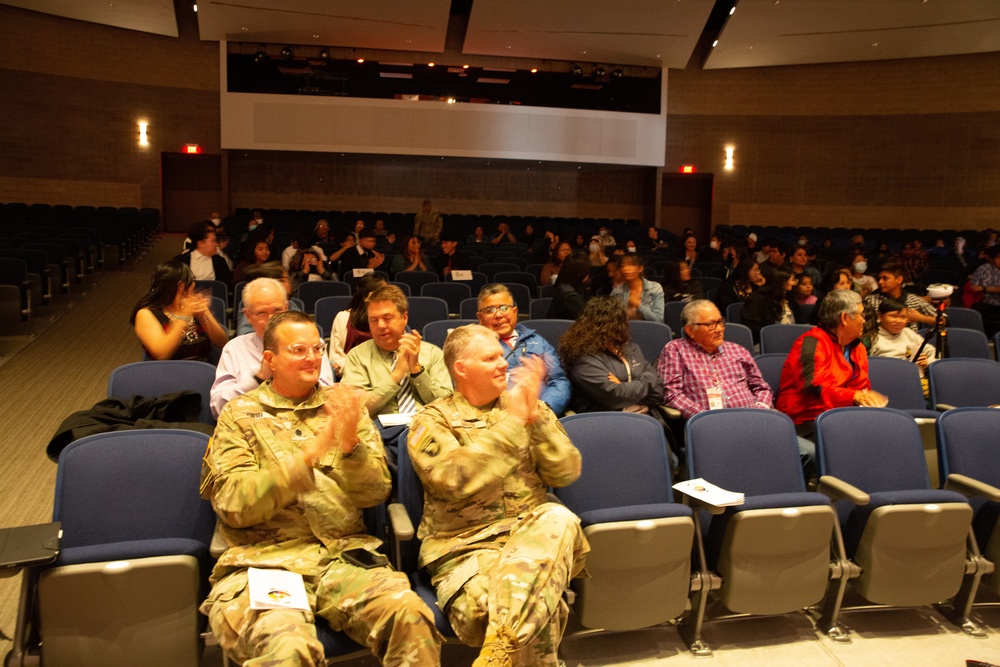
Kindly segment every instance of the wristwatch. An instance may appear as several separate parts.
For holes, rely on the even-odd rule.
[[[418,363],[418,367],[416,372],[411,372],[410,375],[411,377],[415,377],[424,371],[424,367]]]

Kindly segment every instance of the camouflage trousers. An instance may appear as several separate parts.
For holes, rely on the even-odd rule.
[[[467,645],[479,646],[500,627],[507,628],[517,639],[515,665],[555,667],[558,663],[557,652],[565,628],[569,610],[563,596],[571,578],[582,570],[584,556],[589,549],[576,516],[562,505],[547,502],[522,516],[510,532],[492,541],[477,544],[475,549],[431,565],[432,581],[437,593],[439,606],[445,611],[458,638]]]
[[[435,629],[432,611],[410,588],[406,576],[386,567],[366,569],[333,560],[320,574],[311,580],[306,576],[306,589],[315,614],[327,620],[333,629],[343,631],[353,640],[368,647],[387,666],[407,665],[423,667],[439,665],[441,637]],[[208,617],[211,628],[220,645],[231,658],[253,667],[324,665],[324,650],[316,635],[313,613],[288,610],[251,610],[246,570],[241,569],[227,575],[215,585],[201,609]]]

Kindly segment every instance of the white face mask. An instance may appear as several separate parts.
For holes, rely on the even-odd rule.
[[[217,226],[221,223],[221,219],[219,218],[213,218],[212,217],[211,222]]]
[[[867,270],[868,266],[866,262],[862,261],[863,262],[858,262],[853,265],[855,272],[864,274]]]
[[[637,251],[638,250],[634,247],[628,247],[627,250],[627,252],[632,253],[636,253]]]
[[[608,233],[607,230],[600,230],[599,234],[603,237],[606,237]]]
[[[709,244],[712,249],[718,249],[719,245],[720,244],[716,241],[711,241],[710,244]]]
[[[807,244],[807,239],[799,239],[798,241],[798,245],[801,246],[806,246]]]
[[[600,245],[596,243],[592,243],[589,245],[589,249],[591,253],[596,253],[599,249]]]

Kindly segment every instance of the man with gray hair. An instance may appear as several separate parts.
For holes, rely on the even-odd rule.
[[[889,401],[886,396],[872,390],[868,374],[868,359],[866,350],[859,340],[865,325],[864,308],[860,295],[851,290],[834,290],[827,294],[819,306],[818,315],[819,325],[804,334],[793,344],[782,370],[777,402],[777,408],[792,418],[801,437],[810,438],[815,432],[814,422],[817,416],[828,409],[852,406],[885,407]]]
[[[518,324],[518,310],[512,294],[504,284],[496,283],[484,286],[478,296],[478,309],[476,314],[480,324],[492,330],[498,335],[508,366],[508,375],[521,364],[523,357],[538,356],[545,362],[546,375],[540,399],[548,405],[557,416],[562,415],[570,400],[571,386],[554,348],[545,338],[523,324]]]
[[[773,392],[766,382],[749,352],[742,345],[724,342],[725,322],[715,304],[708,300],[700,299],[687,303],[681,314],[686,337],[671,341],[664,346],[656,368],[664,384],[664,405],[679,410],[685,419],[706,410],[722,408],[748,408],[771,409],[773,401]]]
[[[424,490],[424,511],[418,534],[422,541],[418,562],[430,572],[440,605],[462,643],[483,648],[473,667],[510,667],[514,664],[554,667],[558,664],[557,652],[569,611],[562,596],[571,578],[580,574],[588,547],[577,517],[561,504],[548,502],[548,486],[563,487],[579,478],[582,457],[549,407],[539,400],[546,364],[538,356],[525,356],[508,391],[507,362],[495,332],[478,324],[456,328],[447,338],[443,357],[454,382],[455,393],[426,405],[413,419],[407,448]]]
[[[213,416],[217,418],[227,402],[256,388],[270,377],[270,369],[263,359],[263,335],[266,325],[274,315],[288,311],[287,287],[277,280],[269,278],[257,278],[244,285],[242,296],[242,310],[253,331],[233,338],[223,349],[210,394],[210,405]],[[325,358],[321,361],[319,383],[324,386],[331,386],[335,383],[329,360]]]

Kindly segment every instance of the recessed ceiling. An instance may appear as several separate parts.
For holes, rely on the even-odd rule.
[[[706,69],[879,60],[1000,51],[1000,1],[991,0],[740,0],[705,64]]]
[[[471,4],[463,43],[447,46],[468,55],[677,68],[686,67],[706,26],[716,0],[462,0],[410,0],[199,0],[197,18],[201,39],[433,53],[445,51],[451,11],[465,11]],[[704,66],[712,69],[908,58],[1000,51],[1000,0],[740,0]],[[179,34],[174,0],[0,0],[5,4],[64,17],[175,37]],[[194,0],[176,2],[177,12],[193,10]],[[464,16],[461,23],[452,23],[453,35],[460,35]]]
[[[440,53],[444,50],[449,18],[450,0],[424,0],[405,2],[389,0],[271,0],[199,0],[198,5],[198,22],[201,40],[255,41],[273,43],[302,44]]]
[[[631,0],[627,2],[607,0],[473,0],[463,51],[468,54],[664,67],[684,68],[714,6],[714,0]]]
[[[24,9],[90,22],[173,37],[179,36],[173,0],[106,0],[102,1],[54,0],[6,0],[2,3]]]

